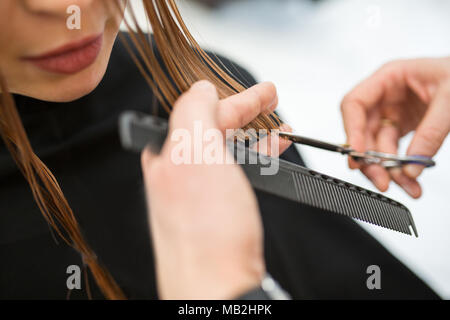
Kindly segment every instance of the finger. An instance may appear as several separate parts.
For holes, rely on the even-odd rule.
[[[251,147],[251,149],[259,152],[259,153],[273,157],[278,157],[286,151],[292,144],[290,140],[273,135],[267,136],[263,138],[256,144]],[[286,124],[282,124],[280,127],[280,131],[287,132],[292,132],[292,128]],[[272,139],[278,139],[278,144],[272,143]]]
[[[347,135],[347,142],[351,147],[360,152],[367,150],[365,138],[365,133],[368,129],[367,124],[368,113],[378,107],[384,96],[386,88],[386,83],[392,83],[391,79],[393,74],[401,73],[402,67],[402,63],[390,63],[381,68],[371,76],[358,85],[348,94],[343,98],[341,105],[341,109],[344,122],[345,131]],[[351,169],[359,168],[360,165],[353,161],[349,160],[349,165]]]
[[[390,174],[390,175],[394,181],[396,183],[403,189],[412,197],[416,199],[420,197],[422,194],[422,189],[420,185],[416,180],[409,177],[402,172],[402,169],[398,168],[393,168],[389,170]]]
[[[450,130],[450,114],[449,110],[450,100],[450,82],[447,82],[439,87],[424,118],[417,129],[407,152],[408,155],[417,155],[429,157],[433,157],[439,150]],[[421,174],[424,168],[423,166],[413,165],[409,165],[404,167],[404,173],[411,178],[415,179]]]
[[[373,183],[376,188],[382,192],[388,191],[390,179],[389,175],[385,169],[379,165],[373,164],[371,165],[363,165],[361,169],[361,170],[366,177]]]
[[[344,125],[347,136],[347,142],[351,147],[360,152],[363,152],[367,150],[367,145],[365,135],[368,129],[368,113],[378,105],[383,96],[384,89],[382,78],[378,72],[362,82],[357,86],[348,94],[344,98],[341,105],[341,109],[343,117]],[[361,165],[349,158],[349,165],[351,169],[359,168]]]
[[[377,137],[377,145],[378,151],[393,154],[398,154],[398,143],[400,136],[399,129],[395,126],[384,126],[380,128]],[[393,168],[388,170],[390,178],[410,195],[411,197],[416,198],[420,197],[422,192],[419,183],[414,179],[409,178],[403,173],[401,169],[397,168]]]
[[[345,129],[347,136],[347,143],[354,149],[359,152],[364,152],[366,149],[365,133],[366,129],[367,116],[365,110],[359,105],[355,103],[348,103],[342,108],[342,112],[344,119],[344,123]],[[356,162],[349,156],[349,167],[352,169],[356,169],[361,167],[360,163]]]
[[[399,129],[395,126],[382,126],[379,130],[377,136],[377,151],[384,152],[392,154],[398,154],[398,143],[400,136]],[[414,179],[409,178],[403,173],[401,169],[397,168],[393,168],[388,170],[390,178],[409,194],[412,198],[419,198],[422,192],[419,183]]]
[[[244,127],[262,113],[272,113],[277,106],[278,102],[277,92],[275,86],[269,82],[258,84],[240,93],[227,98],[220,101],[218,111],[218,121],[219,125],[222,130],[231,129],[236,129]]]
[[[398,150],[398,141],[400,137],[399,129],[394,126],[381,126],[377,133],[376,139],[377,151],[387,153],[393,154],[397,154]],[[386,171],[386,174],[379,178],[379,184],[386,188],[384,191],[388,189],[391,178],[389,171],[383,168],[384,171]]]
[[[383,192],[387,191],[389,185],[390,179],[389,174],[384,168],[379,165],[372,164],[374,165],[362,165],[361,170],[366,177],[374,184],[376,188]],[[376,150],[376,142],[374,137],[370,133],[366,133],[366,140],[368,145],[368,149],[372,150]]]
[[[172,131],[178,128],[187,129],[192,132],[196,121],[200,121],[202,125],[203,129],[217,128],[217,111],[219,100],[217,90],[213,84],[204,80],[196,83],[185,93],[179,98],[175,104],[170,120],[170,130]]]
[[[381,126],[376,135],[377,151],[387,153],[394,154],[398,154],[398,143],[400,136],[399,129],[395,126]]]
[[[217,90],[213,84],[204,80],[196,83],[176,101],[171,115],[169,121],[169,132],[168,137],[162,149],[162,155],[167,156],[172,156],[173,148],[180,145],[180,141],[191,144],[191,150],[196,150],[197,146],[203,143],[203,136],[206,131],[212,129],[218,129],[217,118],[217,109],[219,101]]]

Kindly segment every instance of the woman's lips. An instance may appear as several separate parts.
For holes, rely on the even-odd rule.
[[[92,36],[76,42],[70,43],[61,47],[39,56],[31,57],[27,57],[24,59],[42,69],[50,72],[64,74],[72,74],[80,71],[90,66],[95,61],[101,50],[103,39],[103,33],[100,35]]]

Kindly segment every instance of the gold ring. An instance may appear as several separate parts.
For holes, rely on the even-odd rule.
[[[381,127],[393,127],[397,128],[399,127],[397,123],[398,122],[394,122],[396,121],[389,119],[385,118],[381,120]]]

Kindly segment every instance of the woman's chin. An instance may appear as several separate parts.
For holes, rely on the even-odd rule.
[[[55,92],[43,90],[38,96],[34,96],[34,98],[45,101],[62,103],[74,101],[79,99],[89,94],[94,91],[101,81],[102,77],[92,77],[84,80],[80,82],[70,80],[71,84],[72,85],[58,84],[54,86]]]
[[[11,91],[16,93],[43,101],[63,103],[66,102],[70,102],[81,98],[92,92],[100,83],[106,71],[109,57],[105,59],[101,59],[87,68],[75,74],[56,74],[50,73],[40,70],[37,73],[33,72],[33,76],[28,75],[27,79],[36,79],[36,81],[29,81],[30,86],[22,87],[20,84],[18,89]]]

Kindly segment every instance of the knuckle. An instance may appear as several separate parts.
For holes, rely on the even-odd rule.
[[[379,74],[384,78],[393,80],[400,72],[400,75],[403,69],[404,69],[405,61],[403,60],[394,60],[384,64],[379,70]]]
[[[381,77],[393,80],[397,79],[397,77],[402,75],[407,68],[407,64],[412,61],[410,60],[399,60],[401,59],[390,61],[384,64],[377,72]]]
[[[404,64],[405,60],[396,59],[398,60],[394,60],[384,63],[380,69],[381,70],[385,71],[389,71],[394,70],[401,67]]]
[[[392,60],[390,61],[389,61],[383,64],[382,68],[388,69],[393,68],[398,65],[399,61],[400,60]]]

